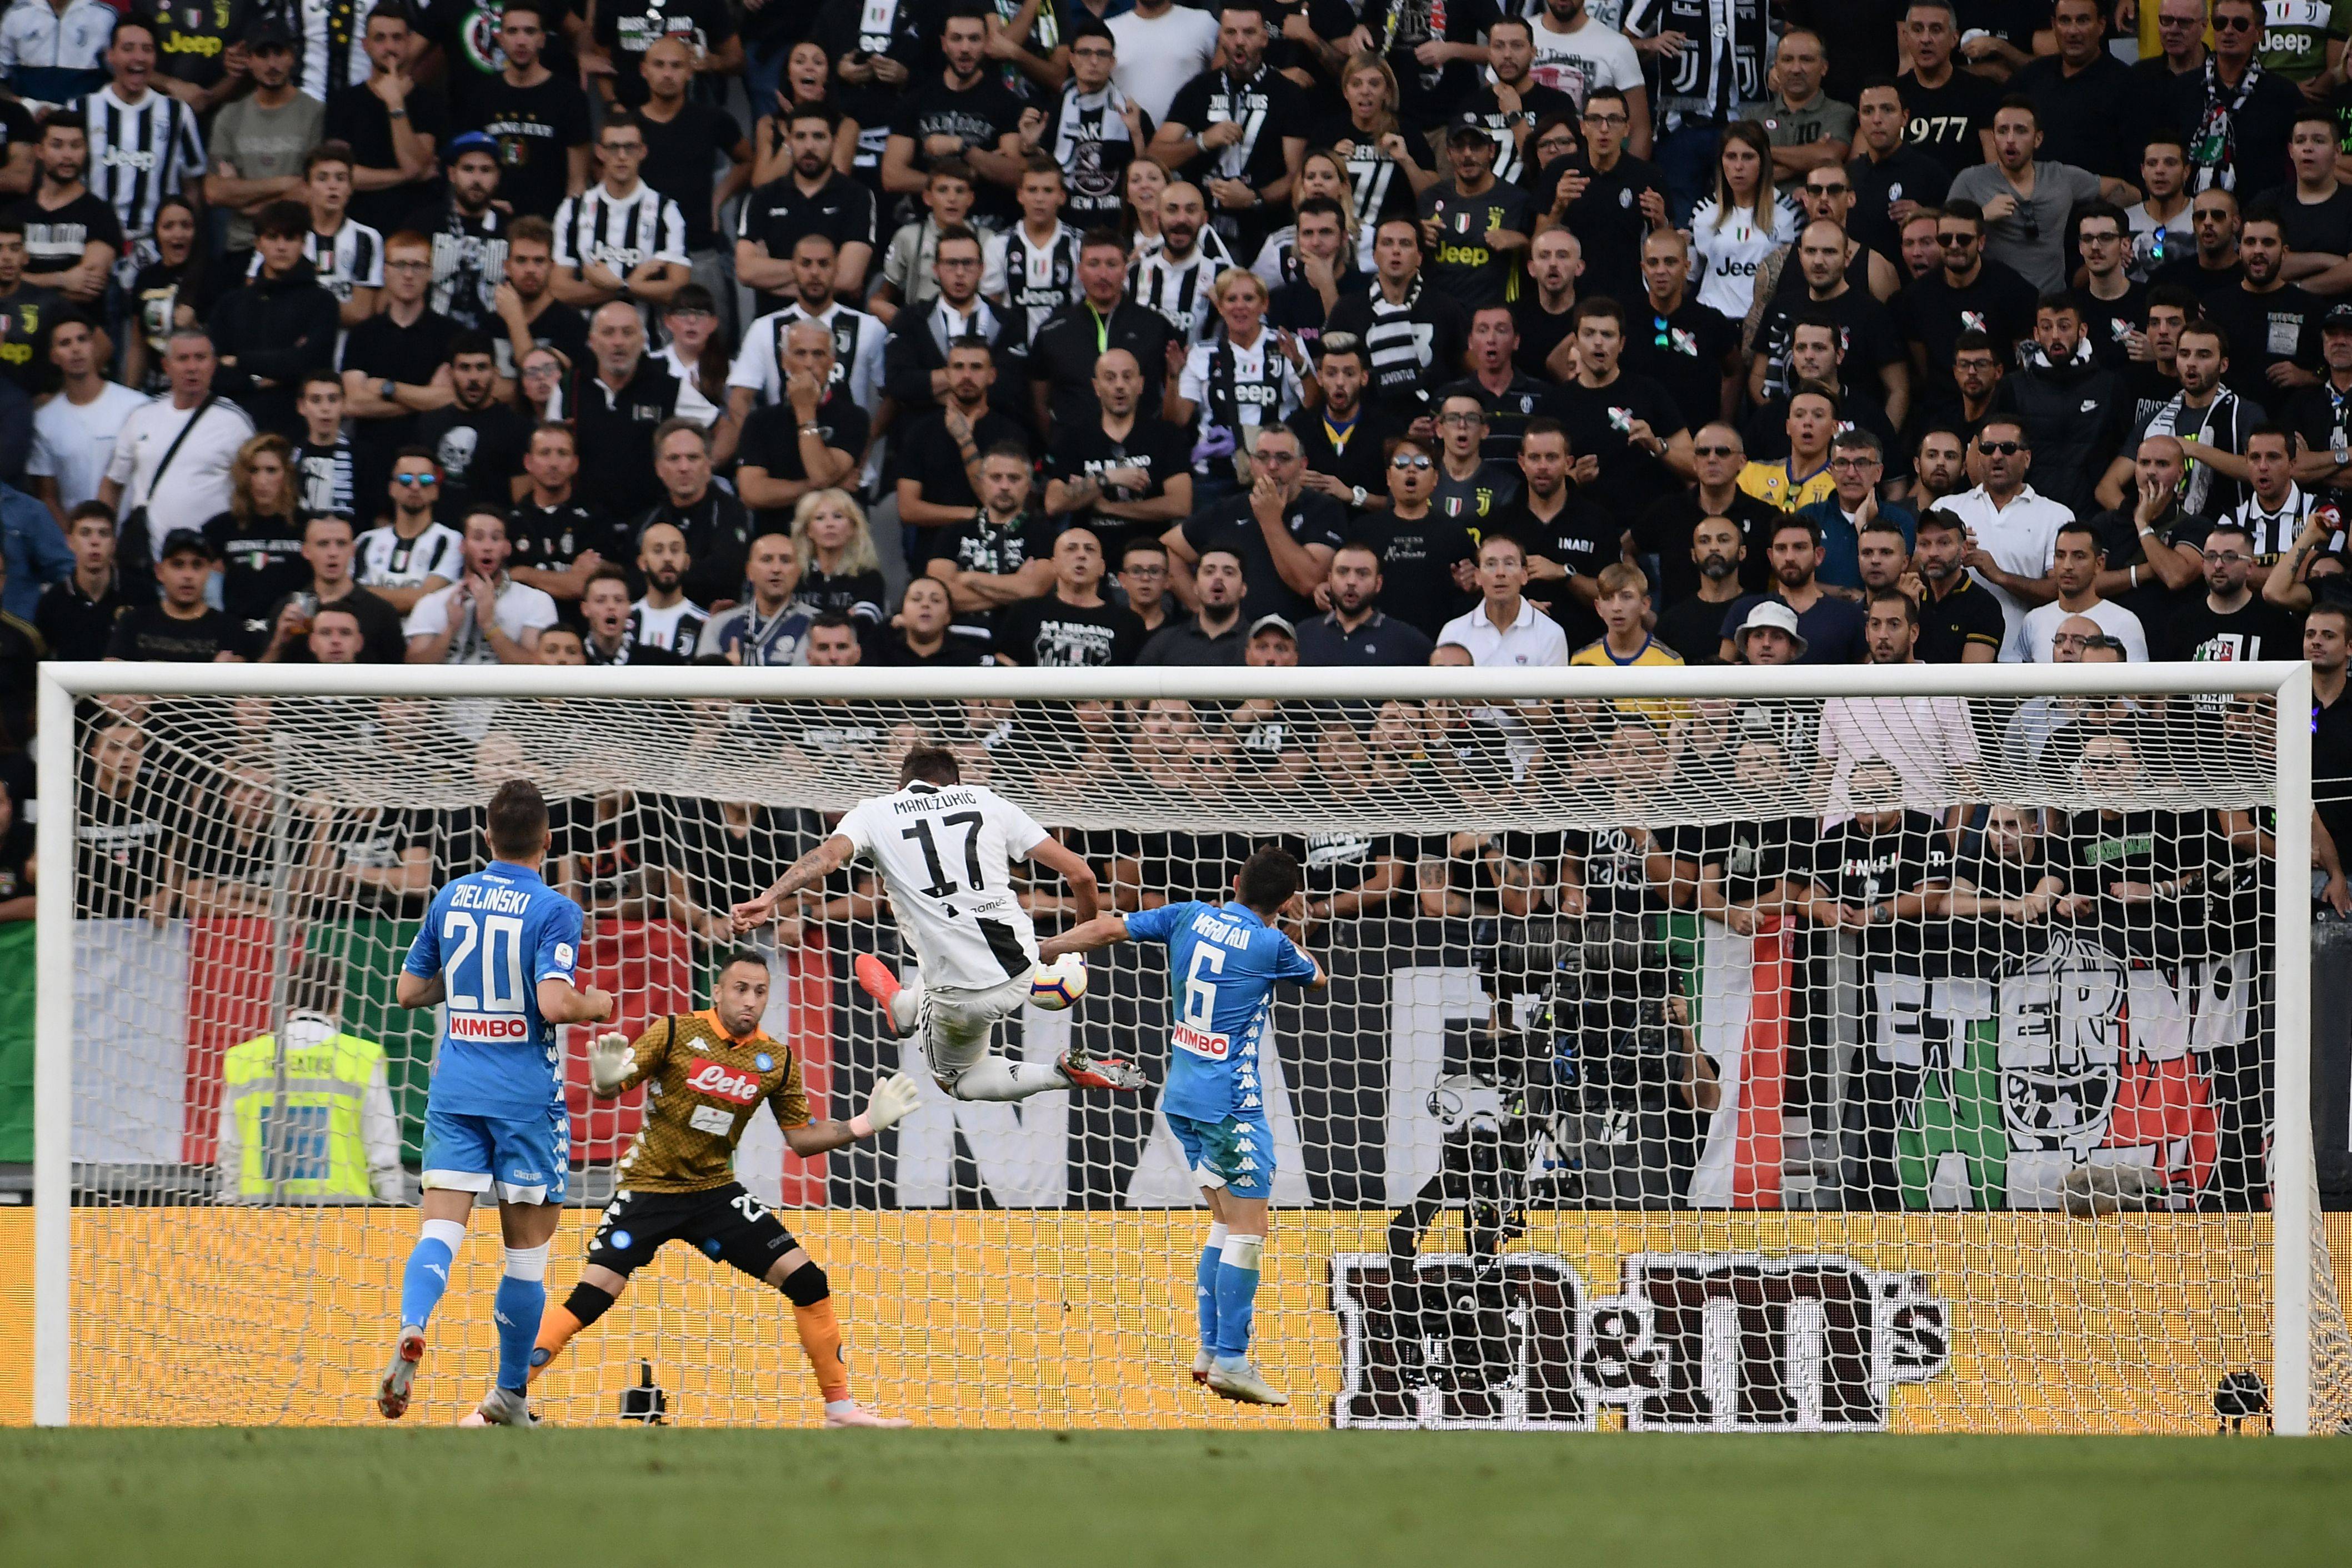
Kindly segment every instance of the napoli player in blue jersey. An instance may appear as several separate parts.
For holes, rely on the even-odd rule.
[[[442,1296],[477,1197],[495,1188],[499,1204],[505,1266],[493,1304],[499,1347],[497,1385],[467,1424],[530,1425],[525,1396],[531,1353],[545,1302],[544,1273],[568,1179],[570,1136],[562,1076],[561,1025],[609,1019],[615,1005],[608,992],[574,984],[583,929],[583,912],[572,900],[549,888],[539,873],[549,846],[549,813],[536,785],[520,779],[501,785],[488,803],[486,824],[491,863],[445,886],[435,898],[398,977],[396,1000],[406,1009],[446,1006],[427,1104],[423,1156],[422,1235],[404,1271],[399,1340],[381,1383],[377,1406],[387,1419],[405,1414],[432,1312]]]
[[[1222,1396],[1245,1403],[1286,1406],[1287,1396],[1267,1385],[1248,1358],[1254,1305],[1267,1230],[1275,1152],[1258,1072],[1258,1048],[1270,1026],[1272,987],[1285,980],[1319,990],[1328,981],[1323,968],[1271,924],[1299,892],[1301,869],[1288,852],[1269,845],[1252,853],[1236,876],[1236,900],[1221,904],[1184,901],[1133,914],[1100,915],[1040,945],[1041,959],[1093,950],[1127,938],[1167,945],[1174,1016],[1171,1053],[1160,1106],[1202,1186],[1213,1220],[1195,1270],[1201,1344],[1193,1376]]]

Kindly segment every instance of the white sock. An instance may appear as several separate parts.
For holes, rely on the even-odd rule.
[[[902,989],[892,998],[890,1011],[894,1026],[902,1032],[911,1030],[918,1019],[923,990],[923,984],[919,973],[902,983]]]
[[[420,1230],[420,1239],[437,1239],[451,1251],[453,1261],[462,1247],[467,1230],[465,1223],[457,1220],[430,1219],[423,1222]]]
[[[1043,1092],[1068,1089],[1068,1082],[1052,1064],[1017,1062],[992,1054],[963,1071],[955,1081],[950,1092],[961,1100],[998,1102],[1017,1101]]]
[[[516,1248],[509,1245],[504,1251],[504,1276],[510,1278],[536,1282],[544,1282],[551,1241],[534,1248]]]
[[[1221,1222],[1213,1222],[1209,1228],[1203,1249],[1222,1252],[1226,1243],[1229,1233],[1229,1226]]]
[[[1253,1271],[1260,1271],[1265,1238],[1253,1235],[1228,1235],[1223,1239],[1221,1259],[1224,1264],[1237,1269]]]
[[[827,1416],[835,1417],[843,1416],[857,1408],[856,1402],[853,1398],[835,1401],[825,1401],[824,1411]]]

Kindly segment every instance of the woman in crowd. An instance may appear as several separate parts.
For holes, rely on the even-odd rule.
[[[1300,408],[1319,402],[1319,390],[1303,348],[1290,333],[1270,333],[1264,322],[1269,297],[1263,278],[1235,267],[1220,273],[1212,289],[1219,323],[1210,340],[1191,349],[1181,376],[1165,391],[1163,416],[1181,428],[1199,415],[1202,450],[1195,452],[1196,496],[1229,493],[1251,481],[1250,452],[1257,429],[1283,422]]]
[[[1743,322],[1748,313],[1757,269],[1779,249],[1793,240],[1801,225],[1799,211],[1778,195],[1772,176],[1770,144],[1764,130],[1754,121],[1741,120],[1724,130],[1713,195],[1699,202],[1691,217],[1690,242],[1702,265],[1694,282],[1699,302],[1733,322]]]
[[[246,441],[231,465],[231,505],[206,523],[204,531],[222,566],[219,582],[223,611],[236,623],[254,653],[268,640],[269,613],[278,601],[310,576],[300,557],[301,538],[291,474],[291,448],[284,437],[266,433]]]
[[[136,312],[137,326],[129,332],[124,361],[123,384],[152,395],[165,390],[163,362],[164,340],[175,327],[199,325],[211,306],[212,287],[206,249],[197,244],[198,227],[194,208],[186,197],[175,194],[163,198],[157,210],[153,236],[160,257],[137,272],[130,301]]]
[[[1427,141],[1418,131],[1402,126],[1398,119],[1399,89],[1393,71],[1385,59],[1374,54],[1358,54],[1349,62],[1341,83],[1345,110],[1324,127],[1316,143],[1329,146],[1343,161],[1358,223],[1357,266],[1367,272],[1372,269],[1371,239],[1380,223],[1391,216],[1415,216],[1420,195],[1439,181]]]
[[[1136,157],[1127,166],[1124,178],[1125,227],[1124,236],[1130,249],[1130,263],[1139,263],[1160,250],[1160,200],[1170,181],[1166,169],[1150,157]]]
[[[1314,146],[1304,154],[1296,187],[1298,204],[1321,195],[1335,201],[1342,207],[1345,246],[1342,256],[1353,266],[1361,245],[1368,243],[1360,237],[1361,227],[1344,160],[1335,150]],[[1294,221],[1270,233],[1250,269],[1273,289],[1293,280],[1296,275],[1297,225]]]
[[[712,294],[699,284],[688,283],[663,307],[662,320],[670,340],[660,355],[681,382],[676,416],[693,421],[708,432],[718,421],[727,403],[727,378],[730,366],[730,345],[719,330],[720,321]]]
[[[774,110],[759,115],[751,141],[755,151],[753,186],[764,185],[789,175],[793,165],[787,135],[788,118],[794,107],[827,103],[831,66],[823,46],[812,38],[793,44],[784,64],[782,80],[773,96]],[[858,121],[845,114],[840,117],[834,153],[834,168],[844,175],[852,172],[860,132]]]
[[[796,506],[790,533],[801,572],[792,599],[812,616],[836,612],[846,613],[858,625],[861,638],[868,637],[881,625],[887,591],[866,515],[854,498],[843,489],[829,488],[804,495]]]

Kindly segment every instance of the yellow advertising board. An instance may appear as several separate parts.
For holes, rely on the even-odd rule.
[[[2269,1372],[2269,1221],[2252,1217],[1537,1212],[1497,1270],[1475,1270],[1440,1230],[1405,1285],[1391,1280],[1384,1212],[1281,1211],[1256,1313],[1261,1364],[1295,1401],[1286,1412],[1239,1411],[1192,1385],[1193,1265],[1204,1222],[1198,1211],[800,1211],[784,1215],[834,1280],[860,1397],[922,1424],[980,1427],[1432,1426],[1650,1429],[2193,1432],[2213,1428],[2212,1390],[2227,1372]],[[370,1403],[415,1219],[412,1211],[87,1208],[76,1212],[74,1420],[79,1423],[352,1423],[376,1420]],[[781,1296],[680,1247],[669,1249],[538,1385],[542,1414],[562,1426],[616,1421],[624,1390],[650,1374],[674,1422],[809,1425],[818,1406]],[[452,1423],[485,1387],[496,1357],[488,1311],[499,1252],[485,1215],[457,1265],[411,1420]],[[29,1419],[32,1214],[0,1210],[0,1422]],[[550,1296],[562,1299],[596,1216],[572,1211],[556,1244]],[[2352,1216],[2329,1217],[2338,1278],[2352,1260]]]

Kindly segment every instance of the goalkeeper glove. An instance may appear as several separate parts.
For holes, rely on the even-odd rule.
[[[596,1038],[588,1051],[592,1086],[596,1094],[606,1095],[615,1092],[631,1069],[633,1059],[627,1036],[613,1030]]]
[[[919,1088],[913,1078],[901,1072],[882,1081],[877,1085],[865,1113],[852,1120],[850,1126],[855,1135],[862,1139],[876,1134],[898,1123],[916,1109],[919,1101]]]

